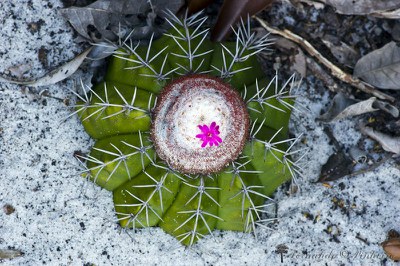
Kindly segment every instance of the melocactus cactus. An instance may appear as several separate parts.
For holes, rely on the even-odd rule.
[[[288,82],[279,89],[277,76],[270,80],[264,77],[256,55],[268,47],[268,37],[257,39],[243,23],[235,33],[237,41],[220,44],[211,43],[207,38],[208,30],[201,27],[206,20],[198,14],[181,20],[169,13],[170,31],[157,40],[152,39],[145,45],[126,44],[115,52],[109,66],[104,82],[96,85],[82,96],[76,106],[76,110],[87,132],[96,142],[89,155],[83,157],[86,161],[84,174],[97,184],[113,193],[115,209],[120,225],[125,228],[159,226],[188,246],[215,229],[251,232],[259,225],[269,221],[265,214],[266,201],[278,186],[291,178],[298,169],[290,158],[293,139],[287,139],[289,117],[293,101],[288,93],[292,83]]]
[[[219,172],[239,156],[248,137],[249,125],[249,118],[245,103],[237,91],[221,80],[205,75],[187,75],[168,84],[163,90],[159,97],[158,103],[155,109],[151,130],[151,134],[157,155],[172,168],[181,173],[190,174],[201,174],[205,175]]]

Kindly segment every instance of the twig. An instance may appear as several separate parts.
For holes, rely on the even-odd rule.
[[[362,237],[361,237],[360,233],[357,233],[355,237],[357,239],[363,242],[367,245],[369,245],[369,243],[367,239]]]
[[[62,102],[67,106],[69,105],[69,99],[67,98],[61,98],[54,96],[51,95],[47,89],[44,89],[40,91],[38,91],[32,88],[27,87],[23,86],[25,87],[22,87],[21,92],[26,95],[27,95],[30,100],[39,99],[43,98],[43,97],[55,99],[56,100]]]
[[[355,171],[349,175],[343,176],[347,178],[355,177],[355,176],[363,174],[374,171],[376,169],[391,159],[393,157],[390,155],[385,155],[379,162],[375,162],[374,164],[369,167],[365,169],[360,169],[362,170]]]
[[[271,33],[279,35],[292,41],[298,44],[302,47],[312,56],[316,58],[326,67],[331,71],[332,75],[341,80],[353,86],[362,91],[375,96],[378,98],[389,101],[394,102],[395,98],[375,89],[374,87],[347,73],[343,71],[338,67],[332,63],[317,51],[308,41],[286,29],[282,31],[271,27],[263,20],[256,16],[255,19],[267,30]]]

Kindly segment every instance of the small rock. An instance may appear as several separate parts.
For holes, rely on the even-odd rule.
[[[40,31],[40,30],[42,26],[45,22],[44,20],[40,19],[38,21],[29,23],[27,28],[28,28],[29,31],[33,34],[39,31]]]
[[[3,210],[6,215],[9,215],[15,212],[15,208],[11,205],[10,204],[6,204],[3,206]]]
[[[48,68],[49,67],[48,60],[48,53],[49,51],[43,46],[41,46],[38,52],[38,58],[40,62],[44,68]]]

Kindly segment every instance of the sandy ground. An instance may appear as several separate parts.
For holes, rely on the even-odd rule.
[[[261,230],[256,240],[252,235],[230,232],[215,232],[215,239],[209,236],[199,242],[190,249],[184,248],[172,237],[157,228],[152,228],[126,233],[115,223],[111,193],[101,189],[77,176],[79,169],[73,155],[74,151],[88,151],[93,144],[76,117],[63,121],[71,112],[61,100],[29,94],[23,87],[0,82],[0,206],[12,205],[16,210],[8,215],[4,209],[0,210],[0,249],[16,249],[25,253],[21,257],[0,261],[4,265],[200,265],[382,265],[397,265],[386,257],[379,243],[385,240],[387,231],[393,228],[399,230],[400,171],[390,160],[372,172],[333,182],[331,189],[313,181],[318,179],[321,167],[333,151],[322,125],[314,120],[329,101],[328,94],[317,95],[311,86],[302,86],[299,92],[302,96],[299,101],[307,105],[311,112],[297,113],[292,122],[292,133],[297,134],[304,133],[305,143],[298,145],[299,149],[307,147],[309,151],[304,159],[304,177],[297,181],[301,191],[289,197],[283,188],[277,194],[279,221],[273,230]],[[1,28],[0,33],[0,72],[4,76],[16,74],[24,78],[38,78],[51,68],[68,60],[83,49],[73,42],[73,32],[57,12],[62,6],[59,1],[21,0],[14,3],[5,0],[0,3]],[[344,120],[333,124],[335,137],[343,144],[354,145],[362,137],[355,128],[355,120]],[[79,79],[88,80],[90,75],[79,71],[67,80],[38,90],[46,89],[52,96],[63,99],[74,97],[67,88],[73,88]],[[279,244],[284,244],[289,248],[281,264],[279,255],[275,252]],[[333,197],[344,200],[345,208],[334,208]],[[38,56],[40,50],[48,56]]]

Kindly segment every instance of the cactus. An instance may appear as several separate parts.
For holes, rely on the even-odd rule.
[[[293,143],[299,139],[288,139],[288,123],[294,100],[290,93],[294,77],[280,87],[276,76],[270,80],[265,77],[257,60],[257,54],[267,49],[269,44],[268,36],[258,39],[243,22],[235,32],[236,41],[217,44],[208,41],[208,30],[202,28],[206,19],[199,14],[180,19],[170,12],[167,20],[171,26],[170,30],[157,40],[152,37],[147,45],[134,45],[125,43],[113,54],[104,82],[86,89],[75,106],[75,113],[79,115],[86,132],[97,141],[88,156],[82,156],[81,160],[85,160],[83,175],[102,187],[112,192],[118,221],[123,228],[135,228],[158,226],[185,245],[191,245],[214,229],[253,232],[260,226],[264,226],[271,221],[265,214],[267,205],[274,203],[270,196],[279,185],[295,177],[299,172],[298,162],[291,159]]]

